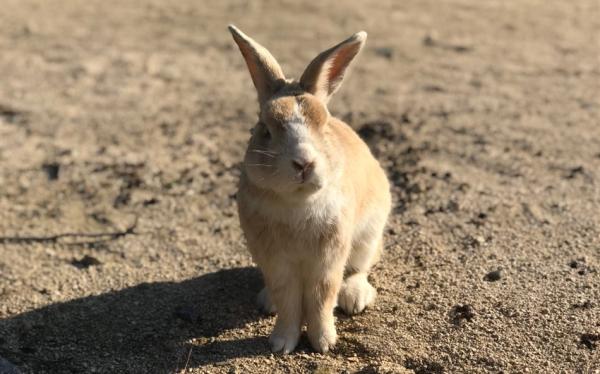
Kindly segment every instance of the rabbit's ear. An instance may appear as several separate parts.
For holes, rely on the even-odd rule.
[[[268,50],[246,35],[240,30],[233,25],[229,25],[229,29],[245,60],[249,70],[252,79],[258,93],[259,102],[263,102],[275,93],[285,82],[285,78],[281,68],[276,60]]]
[[[367,33],[362,31],[355,34],[346,40],[335,46],[319,54],[308,66],[300,79],[300,83],[305,90],[315,95],[325,102],[327,102],[340,86],[347,68],[363,46],[367,37]]]

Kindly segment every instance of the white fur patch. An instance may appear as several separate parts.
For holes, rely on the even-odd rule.
[[[310,141],[308,129],[305,123],[305,119],[300,110],[298,103],[294,103],[294,108],[293,117],[289,121],[287,125],[288,133],[289,131],[288,145],[292,146],[305,143]]]
[[[247,201],[253,210],[261,212],[261,215],[268,217],[273,220],[280,222],[299,229],[309,230],[332,224],[339,219],[344,201],[344,196],[334,191],[329,190],[325,188],[307,199],[297,202],[273,201],[271,197],[261,198],[255,197]],[[309,225],[317,226],[315,228],[305,227]]]

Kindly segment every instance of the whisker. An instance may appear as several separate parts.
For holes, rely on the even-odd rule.
[[[277,155],[280,153],[276,152],[270,151],[263,149],[254,148],[249,150],[255,152],[260,153],[273,155]]]
[[[260,154],[267,156],[271,158],[275,158],[276,155],[275,154],[271,154],[265,151],[255,150],[250,150],[248,151]]]

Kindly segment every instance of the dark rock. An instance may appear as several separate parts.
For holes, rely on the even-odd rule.
[[[387,59],[392,59],[394,52],[393,48],[389,47],[380,47],[375,49],[375,53],[379,56],[383,57]]]
[[[454,200],[450,200],[447,204],[446,206],[446,210],[449,212],[455,213],[455,212],[459,211],[460,207],[458,203]]]
[[[100,224],[107,225],[111,224],[111,222],[109,218],[107,217],[105,213],[101,212],[92,212],[90,215],[90,217]]]
[[[60,164],[56,163],[46,163],[42,165],[42,169],[46,172],[48,180],[50,181],[54,181],[58,179],[59,177],[60,168]]]
[[[430,47],[436,46],[437,44],[433,34],[432,33],[428,33],[423,39],[423,45]]]
[[[581,175],[585,174],[585,170],[584,170],[583,166],[576,166],[578,167],[574,167],[568,170],[568,172],[565,176],[566,179],[572,179],[576,177],[577,175]]]
[[[94,257],[87,255],[84,256],[84,257],[79,260],[75,260],[75,259],[71,261],[71,264],[80,269],[89,268],[87,267],[93,266],[97,266],[102,264],[99,260]]]
[[[502,274],[500,269],[497,270],[493,271],[492,271],[486,274],[483,279],[486,281],[490,282],[494,282],[499,280],[502,278]]]
[[[459,326],[465,321],[470,322],[475,316],[474,310],[471,305],[465,304],[459,304],[454,306],[450,312],[451,322],[455,325]]]
[[[23,112],[12,107],[0,103],[0,117],[1,117],[5,118],[7,122],[12,123],[16,123],[18,118],[23,116]]]
[[[584,276],[590,273],[595,273],[596,269],[593,268],[588,265],[585,258],[578,258],[578,259],[570,261],[569,263],[569,267],[573,269],[577,269],[577,274],[583,276]]]
[[[160,201],[156,198],[151,198],[143,201],[143,206],[148,206],[157,204]]]
[[[595,350],[597,347],[596,343],[600,340],[600,334],[593,334],[585,333],[580,336],[580,344],[582,344],[587,348],[591,350]]]
[[[131,193],[127,190],[122,190],[119,194],[115,199],[113,203],[113,208],[118,208],[126,205],[130,202],[131,198]]]

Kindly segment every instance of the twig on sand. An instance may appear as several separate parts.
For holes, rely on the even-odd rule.
[[[5,243],[18,243],[41,242],[51,242],[55,243],[64,238],[103,238],[116,239],[127,235],[134,234],[137,226],[138,218],[136,215],[133,223],[124,230],[109,232],[86,233],[84,232],[73,232],[63,233],[45,236],[0,236],[0,244]]]
[[[189,350],[186,362],[183,370],[181,371],[184,373],[185,373],[188,367],[188,366],[190,359],[193,347],[193,345],[191,345]]]

